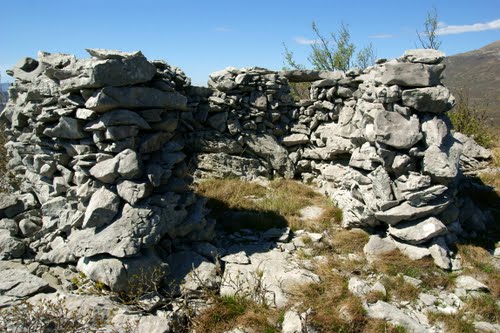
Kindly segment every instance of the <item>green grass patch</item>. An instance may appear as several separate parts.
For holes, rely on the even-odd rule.
[[[255,182],[249,182],[236,179],[212,179],[203,181],[195,186],[195,190],[198,194],[209,198],[208,206],[211,210],[211,216],[217,219],[218,224],[223,226],[226,231],[233,232],[244,228],[260,230],[264,230],[274,227],[290,226],[293,230],[302,229],[310,231],[322,231],[329,228],[335,223],[340,222],[342,211],[334,206],[331,201],[308,186],[296,181],[282,179],[272,181],[267,188]],[[319,218],[311,221],[301,220],[300,210],[311,205],[320,207],[324,210]]]

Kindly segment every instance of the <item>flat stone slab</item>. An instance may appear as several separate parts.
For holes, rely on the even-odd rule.
[[[3,296],[20,297],[24,297],[32,295],[42,291],[48,287],[48,283],[42,279],[36,276],[31,274],[27,271],[22,269],[8,269],[6,270],[0,271],[0,292]]]

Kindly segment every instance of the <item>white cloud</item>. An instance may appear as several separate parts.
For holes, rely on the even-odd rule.
[[[394,38],[394,35],[390,34],[377,34],[373,35],[370,35],[369,38],[376,39],[385,39]]]
[[[441,27],[436,30],[436,34],[441,35],[459,34],[469,32],[474,32],[490,30],[495,30],[500,29],[500,18],[492,21],[484,23],[477,23],[469,25],[447,25],[445,24]]]
[[[317,44],[318,42],[318,40],[312,39],[308,39],[304,37],[300,36],[294,38],[295,42],[302,45],[308,45]]]
[[[230,32],[231,30],[230,28],[221,26],[220,27],[216,27],[215,30],[217,32]]]

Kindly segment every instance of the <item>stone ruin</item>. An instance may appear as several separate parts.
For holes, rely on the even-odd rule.
[[[444,270],[456,267],[450,247],[458,237],[485,229],[489,217],[472,205],[471,201],[457,196],[462,165],[471,165],[489,157],[489,153],[469,138],[452,131],[446,113],[455,103],[448,89],[440,83],[444,69],[442,53],[434,50],[409,50],[399,59],[379,62],[366,70],[353,69],[346,72],[300,71],[277,72],[261,68],[228,68],[210,75],[208,87],[195,87],[181,70],[162,61],[148,61],[141,53],[88,49],[91,58],[78,59],[70,55],[39,52],[38,59],[24,58],[9,72],[15,79],[7,106],[1,114],[8,138],[9,167],[20,179],[20,190],[14,195],[0,195],[0,259],[24,258],[48,265],[77,264],[77,269],[96,281],[103,281],[116,291],[126,288],[128,279],[142,269],[158,268],[168,271],[168,259],[175,249],[208,243],[214,238],[215,221],[207,218],[206,200],[193,193],[190,186],[194,179],[210,177],[240,177],[248,180],[259,177],[297,178],[317,186],[343,209],[343,228],[361,227],[375,232],[366,248],[368,252],[395,247],[414,259],[431,256]],[[288,82],[311,82],[310,99],[293,101]]]

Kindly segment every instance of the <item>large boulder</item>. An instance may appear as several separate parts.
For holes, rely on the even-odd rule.
[[[30,274],[27,270],[21,269],[5,269],[0,271],[0,295],[10,296],[15,297],[24,297],[29,296],[44,290],[48,288],[48,283],[42,279],[34,275]]]
[[[108,86],[99,90],[85,102],[85,107],[100,113],[103,113],[113,109],[122,108],[128,109],[141,108],[164,108],[174,110],[185,110],[187,106],[187,98],[176,91],[170,91],[168,92],[148,87],[112,87]]]
[[[114,291],[126,291],[132,288],[137,289],[151,287],[155,283],[159,283],[168,270],[168,266],[154,253],[150,251],[145,254],[140,254],[130,258],[123,258],[119,259],[106,255],[99,255],[91,257],[82,257],[78,262],[77,269],[93,281],[104,283]]]
[[[412,244],[420,244],[440,235],[447,233],[447,228],[442,222],[432,216],[426,219],[421,221],[411,221],[400,223],[394,226],[390,226],[388,230],[389,234],[401,240],[408,242]]]
[[[427,112],[439,114],[450,110],[455,104],[455,100],[446,87],[440,85],[435,87],[428,87],[404,90],[402,95],[403,105],[411,107],[420,112]]]
[[[438,85],[441,80],[441,75],[444,69],[444,65],[429,65],[418,63],[388,62],[380,66],[381,74],[379,80],[386,85],[397,85],[405,87],[425,87]]]
[[[288,157],[288,151],[282,146],[278,142],[274,136],[266,134],[255,135],[255,134],[251,134],[244,139],[249,150],[269,163],[269,165],[281,175],[285,176],[287,178],[293,178],[294,174],[294,165]]]
[[[383,143],[398,149],[407,149],[413,146],[422,138],[422,134],[420,132],[420,123],[417,116],[406,117],[396,112],[392,112],[378,111],[374,120],[374,128],[377,142]]]
[[[104,225],[109,224],[113,219],[117,213],[119,208],[120,203],[120,199],[118,195],[111,191],[103,187],[95,192],[92,196],[90,200],[89,204],[85,212],[82,228],[100,227]]]
[[[157,244],[164,235],[182,222],[187,215],[186,210],[178,208],[178,203],[179,197],[173,193],[167,193],[160,198],[153,198],[159,200],[160,207],[145,204],[145,208],[133,207],[127,204],[124,207],[120,217],[111,224],[102,229],[91,228],[72,232],[68,239],[69,239],[68,245],[76,257],[89,257],[100,254],[109,254],[119,258],[131,256],[138,254],[142,248],[146,248]]]
[[[140,51],[128,53],[118,51],[89,49],[87,51],[96,59],[81,59],[62,69],[52,71],[52,75],[61,79],[60,84],[63,91],[77,90],[81,89],[96,88],[107,86],[122,86],[135,84],[150,81],[156,72],[156,67],[147,60]]]

